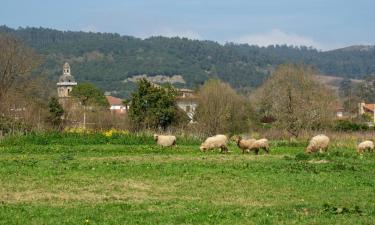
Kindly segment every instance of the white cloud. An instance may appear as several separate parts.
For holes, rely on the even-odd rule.
[[[156,36],[173,37],[177,37],[186,38],[194,40],[201,40],[202,38],[200,34],[199,33],[192,30],[176,30],[169,28],[163,28],[161,29],[156,31],[146,36]]]
[[[267,32],[261,33],[256,33],[243,36],[234,40],[234,42],[241,43],[246,43],[252,45],[266,46],[279,44],[280,45],[284,44],[288,45],[301,46],[312,46],[319,49],[323,49],[322,45],[318,43],[311,38],[291,33],[287,33],[282,31],[278,29],[274,29],[272,30]]]

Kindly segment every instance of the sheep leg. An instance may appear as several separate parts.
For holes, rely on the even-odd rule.
[[[259,149],[255,149],[256,156],[257,155],[259,154]]]
[[[172,146],[176,146],[176,140],[174,140],[172,144]]]
[[[221,148],[221,153],[227,153],[228,151],[227,147],[223,145],[224,146],[219,147]]]
[[[269,153],[269,148],[265,147],[264,150],[265,150],[268,155]]]

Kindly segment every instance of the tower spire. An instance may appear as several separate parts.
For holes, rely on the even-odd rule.
[[[66,61],[63,66],[63,74],[60,76],[59,81],[57,84],[58,97],[61,99],[62,98],[64,98],[69,97],[71,90],[72,92],[73,87],[77,85],[77,83],[72,75],[71,76],[70,66]]]

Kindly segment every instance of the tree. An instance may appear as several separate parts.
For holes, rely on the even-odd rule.
[[[83,83],[76,86],[75,86],[71,92],[71,96],[76,98],[82,104],[83,108],[83,127],[86,128],[86,119],[87,121],[86,115],[86,111],[88,106],[89,106],[91,110],[103,109],[104,108],[110,105],[104,95],[104,93],[93,84],[89,83]]]
[[[243,132],[249,128],[250,117],[252,116],[252,110],[248,101],[243,97],[239,95],[227,84],[215,79],[210,79],[201,88],[198,93],[199,98],[198,102],[198,106],[196,110],[195,118],[201,128],[201,130],[209,135],[212,135],[220,133],[230,133]]]
[[[334,114],[335,99],[331,92],[325,86],[314,80],[313,72],[310,68],[300,65],[287,64],[279,66],[271,76],[257,92],[254,98],[256,102],[258,111],[261,115],[271,116],[276,119],[275,123],[279,128],[284,129],[292,135],[297,137],[302,129],[317,129],[322,128],[330,124]]]
[[[39,65],[40,61],[39,57],[30,49],[26,47],[18,40],[6,34],[0,33],[0,101],[4,96],[13,86],[16,81],[29,74],[35,68]]]
[[[48,119],[53,126],[54,127],[59,129],[60,127],[61,129],[62,121],[62,117],[64,113],[63,107],[61,105],[56,97],[51,97],[53,98],[50,98],[48,106],[49,106],[49,110],[50,114],[48,118]]]
[[[176,90],[170,85],[163,87],[156,86],[145,79],[141,79],[138,83],[138,88],[136,92],[132,93],[131,100],[131,104],[129,110],[129,117],[136,129],[155,129],[160,128],[165,129],[173,123],[177,118],[177,107],[175,103],[176,94]]]
[[[104,95],[104,93],[93,84],[89,83],[81,83],[74,87],[72,91],[71,92],[71,96],[72,96],[78,99],[83,106],[99,106],[104,107],[108,106],[108,103]]]
[[[363,82],[362,82],[358,85],[357,94],[362,100],[362,101],[371,103],[375,102],[375,76],[367,76],[364,80]]]

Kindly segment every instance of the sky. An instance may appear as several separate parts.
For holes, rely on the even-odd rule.
[[[375,45],[375,0],[249,0],[134,0],[40,0],[0,0],[0,24],[14,28],[21,27],[44,27],[62,30],[102,32],[112,32],[144,38],[160,35],[170,37],[176,36],[202,40],[212,40],[221,43],[229,42],[254,44],[264,46],[275,44],[301,45],[310,46],[323,50],[327,50],[354,45]]]

